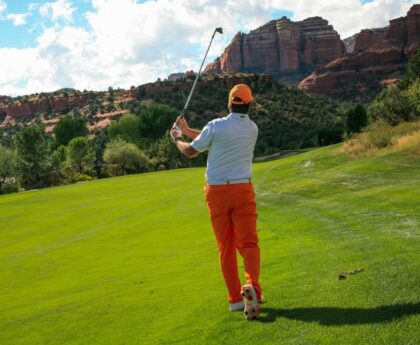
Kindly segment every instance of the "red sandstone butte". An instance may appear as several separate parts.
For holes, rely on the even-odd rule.
[[[268,73],[286,80],[297,80],[301,79],[314,69],[323,65],[345,54],[345,47],[338,34],[326,20],[320,17],[309,18],[302,21],[294,22],[285,17],[278,20],[273,20],[248,34],[237,33],[222,55],[206,67],[205,71],[209,73],[234,72]]]
[[[339,58],[316,70],[309,76],[299,83],[299,88],[307,91],[334,96],[341,96],[371,89],[378,89],[387,84],[386,80],[394,79],[400,76],[408,59],[413,56],[420,47],[420,5],[415,5],[408,11],[407,16],[391,20],[389,26],[381,29],[363,30],[354,37],[354,48],[347,56]]]

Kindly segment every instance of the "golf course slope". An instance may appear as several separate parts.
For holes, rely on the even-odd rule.
[[[356,159],[340,154],[340,145],[314,150],[288,158],[254,165],[254,179],[259,211],[258,224],[262,254],[261,282],[265,299],[260,320],[247,322],[241,313],[228,313],[225,288],[218,266],[216,246],[203,197],[203,169],[197,168],[152,173],[108,179],[0,197],[0,344],[273,344],[396,344],[400,345],[419,344],[420,330],[420,160],[403,151]]]

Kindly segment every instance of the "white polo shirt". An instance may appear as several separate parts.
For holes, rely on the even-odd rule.
[[[196,137],[191,144],[195,150],[201,152],[209,150],[205,177],[209,184],[225,183],[229,181],[248,178],[252,178],[252,165],[253,153],[258,134],[258,127],[246,114],[232,113],[225,117],[211,121],[204,127],[199,136]]]

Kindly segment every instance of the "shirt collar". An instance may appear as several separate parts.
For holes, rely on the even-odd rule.
[[[248,114],[237,113],[233,113],[233,112],[228,115],[229,118],[240,119],[245,119],[249,117]]]

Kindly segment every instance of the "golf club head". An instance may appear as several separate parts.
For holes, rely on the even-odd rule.
[[[223,35],[223,28],[221,27],[219,27],[215,29],[215,32],[217,32]]]

